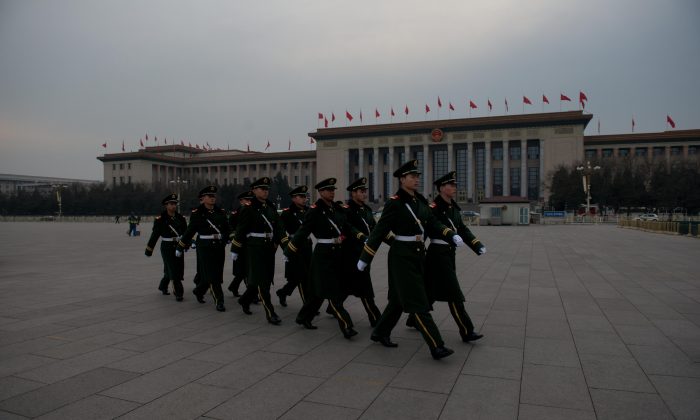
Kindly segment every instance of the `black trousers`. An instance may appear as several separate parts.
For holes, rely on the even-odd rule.
[[[245,291],[239,299],[239,303],[243,305],[249,305],[256,301],[256,297],[260,301],[265,311],[266,318],[269,320],[275,312],[274,307],[271,301],[270,291],[270,287],[248,285]]]
[[[197,249],[198,270],[199,280],[193,292],[197,295],[202,296],[208,291],[213,295],[216,305],[224,303],[224,299],[222,287],[223,279],[223,271],[225,260],[225,246],[203,246],[199,245]]]
[[[297,321],[302,322],[306,321],[311,322],[321,307],[325,299],[317,296],[307,296],[305,302],[297,316]],[[353,322],[349,314],[344,307],[342,299],[336,298],[338,299],[328,299],[330,308],[339,324],[340,329],[343,330],[354,327]]]
[[[474,326],[465,308],[464,302],[458,301],[460,302],[447,302],[452,316],[458,326],[460,335],[463,336],[470,334],[474,331]]]
[[[431,350],[443,346],[444,342],[436,325],[430,313],[425,312],[423,313],[413,313],[408,315],[413,317],[416,323],[416,327],[420,332],[424,340]],[[400,303],[390,299],[373,332],[373,334],[380,337],[389,337],[393,329],[400,319],[403,313],[403,309]]]

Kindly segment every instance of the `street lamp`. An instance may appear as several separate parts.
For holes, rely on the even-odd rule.
[[[590,214],[590,204],[591,196],[590,192],[591,182],[591,177],[594,172],[601,169],[600,166],[591,166],[590,161],[587,161],[586,166],[579,166],[575,169],[580,172],[581,172],[582,176],[584,192],[586,193],[586,214]]]
[[[62,216],[62,197],[61,193],[62,189],[66,188],[69,186],[65,184],[53,184],[50,186],[56,190],[56,196],[58,207],[58,217],[61,218]]]
[[[177,207],[177,212],[180,213],[180,209],[181,195],[180,193],[181,189],[181,184],[186,184],[190,182],[187,180],[182,180],[179,176],[174,180],[170,180],[169,183],[172,183],[176,185],[176,193],[178,198]]]

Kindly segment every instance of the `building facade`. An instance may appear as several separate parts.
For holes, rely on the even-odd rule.
[[[96,184],[101,181],[65,178],[31,176],[8,174],[0,174],[0,193],[8,195],[13,195],[20,191],[31,192],[37,191],[47,195],[59,188],[64,188],[68,186],[76,184],[87,185]]]
[[[584,141],[584,158],[588,161],[600,161],[611,158],[623,158],[630,157],[646,159],[651,162],[663,160],[668,161],[679,158],[697,157],[700,153],[700,129],[692,130],[679,130],[650,133],[638,133],[615,135],[607,135],[585,136]]]

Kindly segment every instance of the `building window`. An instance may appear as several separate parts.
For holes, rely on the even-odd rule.
[[[678,156],[682,154],[682,146],[671,146],[670,150],[670,154],[673,156]]]
[[[306,175],[305,178],[305,185],[309,186],[310,180],[308,175]]]
[[[539,140],[528,140],[527,143],[527,158],[532,160],[539,159],[540,150],[539,149]]]
[[[383,184],[384,186],[383,197],[386,201],[386,199],[390,194],[392,194],[391,187],[392,187],[391,182],[391,178],[389,172],[384,172],[383,175]]]
[[[122,170],[124,169],[124,164],[122,163],[120,164],[119,165],[119,169]]]
[[[238,178],[236,177],[234,177],[233,180],[234,185],[238,185]]]
[[[520,168],[518,167],[509,167],[510,177],[510,196],[520,196]]]
[[[296,169],[294,170],[298,169],[298,162],[293,162],[292,165],[292,169]]]
[[[389,157],[389,153],[387,152],[383,152],[382,155],[383,165],[388,165]]]
[[[648,152],[648,148],[644,147],[639,147],[635,148],[635,156],[640,157],[646,157]]]
[[[493,179],[493,183],[492,187],[493,191],[493,196],[503,196],[503,168],[493,168],[492,173]]]
[[[116,170],[116,164],[112,164],[112,169],[115,170]]]
[[[688,148],[688,155],[696,155],[698,151],[698,146],[694,145],[689,145]]]
[[[127,168],[128,169],[130,170],[132,166],[132,164],[130,163],[126,164],[128,165]]]
[[[302,168],[306,169],[307,168],[309,167],[309,162],[302,162]]]
[[[277,168],[277,163],[272,163],[271,166],[271,170],[276,170]]]
[[[665,152],[665,147],[653,147],[653,157],[656,158],[664,156]]]
[[[368,153],[368,165],[373,165],[373,161],[374,153]]]
[[[501,207],[491,207],[490,210],[490,216],[493,218],[501,218],[502,216],[502,211]]]
[[[133,177],[129,176],[128,177],[128,184],[131,184],[132,180],[131,178]]]
[[[502,144],[494,143],[493,145],[492,143],[491,156],[493,161],[502,161],[503,159],[503,148]]]
[[[630,149],[628,148],[622,148],[618,149],[618,156],[621,157],[628,157],[630,154]]]
[[[288,163],[282,163],[281,166],[282,164],[282,169],[286,170],[288,167]]]
[[[120,185],[123,185],[124,183],[124,178],[123,176],[119,178],[120,180]]]
[[[116,182],[116,177],[113,177],[113,186],[114,186],[118,185],[116,184],[117,180]]]
[[[376,192],[374,188],[374,172],[370,172],[368,175],[369,192],[368,196],[370,201],[375,201]]]
[[[414,152],[414,159],[418,160],[418,167],[421,172],[424,172],[424,159],[423,152],[422,150],[418,150]]]
[[[595,159],[597,155],[597,151],[594,149],[589,149],[585,150],[585,159],[589,161]]]
[[[485,190],[485,150],[483,144],[479,144],[474,146],[475,161],[476,177],[475,175],[477,197],[480,201],[484,196]]]
[[[267,169],[267,165],[265,164],[260,164],[260,170],[261,170],[265,171]]]
[[[405,150],[403,150],[399,152],[398,156],[399,164],[398,162],[398,167],[402,166],[406,161],[405,154]]]
[[[447,150],[433,150],[433,164],[432,179],[435,180],[441,177],[447,173],[448,169],[448,162]]]
[[[520,160],[521,158],[521,148],[519,142],[517,143],[519,144],[511,145],[510,144],[509,153],[510,160]]]
[[[528,200],[538,200],[539,196],[539,167],[527,167],[528,179]]]
[[[296,174],[294,177],[294,185],[299,185],[299,178]]]
[[[467,189],[468,181],[468,162],[467,158],[468,150],[463,148],[456,150],[456,164],[457,180],[458,188],[465,190]]]
[[[257,165],[256,164],[253,164],[249,165],[249,170],[251,171],[255,171],[257,167]]]
[[[613,149],[611,149],[607,148],[609,149],[602,149],[602,157],[605,158],[611,158],[613,155]]]
[[[357,165],[359,165],[359,159],[360,153],[363,151],[359,150],[355,150],[357,151],[353,151],[354,164]]]

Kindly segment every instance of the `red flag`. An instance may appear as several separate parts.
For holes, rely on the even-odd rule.
[[[143,139],[140,139],[140,146],[143,147],[144,146]]]
[[[181,140],[181,145],[184,146],[184,140]]]
[[[106,149],[107,147],[107,143],[106,142],[102,144],[102,147]]]
[[[266,151],[270,148],[270,144],[269,140],[268,140],[265,150]]]
[[[316,143],[315,142],[315,141],[314,139],[310,137],[309,139],[309,143],[312,144]]]
[[[427,103],[425,106],[425,113],[429,113],[430,111],[430,109]]]
[[[523,96],[523,103],[526,104],[532,104],[530,100],[525,96]]]
[[[190,147],[192,147],[191,142],[188,142],[188,147],[192,148]]]
[[[600,133],[600,121],[598,118],[597,127],[597,131],[599,135]]]
[[[125,150],[125,145],[123,140],[122,144],[122,148],[121,148],[124,153]],[[669,118],[671,117],[666,117]]]
[[[395,115],[395,113],[393,109],[393,107],[392,105],[390,112],[391,117],[394,117]]]
[[[509,110],[509,108],[507,98],[505,98],[505,104],[506,112],[510,111]]]
[[[353,120],[353,116],[349,113],[350,112],[346,110],[346,119],[351,122]]]
[[[247,145],[247,152],[250,152],[250,147],[248,142]]]
[[[633,115],[632,120],[632,132],[634,132],[635,126],[636,125],[635,120]]]
[[[493,106],[489,98],[487,101],[487,106],[488,104],[489,111],[491,111]],[[506,111],[508,107],[507,103],[507,99],[506,101]]]
[[[470,99],[469,104],[470,108],[472,109],[476,109],[478,108],[476,104],[471,100]]]
[[[363,121],[363,117],[362,112],[360,109],[359,118],[361,122]]]
[[[167,138],[164,138],[164,143],[167,144]]]
[[[543,93],[542,98],[543,103],[545,103],[549,104],[549,101],[547,97],[546,98],[546,94],[545,96]]]
[[[375,118],[379,118],[381,116],[377,108],[375,108]]]
[[[437,104],[440,109],[442,107],[442,103],[440,97],[438,96],[437,100]]]
[[[318,113],[318,118],[319,120],[324,118],[324,117],[323,113],[318,112],[320,113]]]
[[[145,140],[148,141],[148,136],[146,132],[145,136]]]
[[[324,128],[328,128],[328,123],[329,125],[328,119],[324,117]]]
[[[449,104],[449,110],[453,111],[455,110],[454,107],[451,103],[450,101]]]
[[[158,143],[157,136],[154,136],[154,140],[157,144],[157,141]]]
[[[588,99],[584,92],[580,91],[579,97],[579,101],[583,103],[583,102],[588,100]]]
[[[291,149],[291,139],[289,139],[289,143],[288,148],[289,152]]]
[[[407,105],[406,104],[404,112],[407,116],[409,113],[409,109]]]
[[[332,113],[331,120],[331,122],[334,122],[336,118],[334,114],[335,113]]]
[[[667,115],[666,120],[669,125],[673,128],[677,127],[676,126],[675,121],[669,116],[671,115]]]
[[[200,148],[199,144],[197,144],[195,145],[196,149],[200,149]]]
[[[570,98],[562,93],[560,95],[560,100],[563,101],[569,101],[570,103],[571,99]]]

